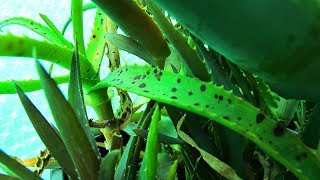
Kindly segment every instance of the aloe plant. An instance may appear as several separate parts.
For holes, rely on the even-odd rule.
[[[79,1],[72,0],[71,15],[63,30],[72,22],[74,42],[69,42],[46,15],[40,14],[47,26],[26,18],[13,17],[0,23],[0,27],[16,24],[26,27],[42,36],[45,40],[41,41],[26,37],[21,37],[10,34],[0,35],[1,43],[0,56],[26,57],[34,58],[40,80],[17,80],[0,82],[0,94],[18,94],[32,124],[46,147],[46,154],[18,163],[8,155],[1,151],[1,167],[9,176],[20,178],[40,178],[43,169],[61,168],[72,179],[199,179],[247,179],[255,178],[276,179],[296,176],[301,179],[316,179],[320,176],[319,123],[318,119],[319,103],[319,84],[315,79],[315,70],[318,66],[316,38],[318,29],[316,18],[318,7],[314,2],[294,1],[262,1],[258,3],[251,1],[245,1],[241,3],[225,1],[175,1],[141,0],[137,1],[119,0],[95,0],[91,3],[84,5]],[[25,93],[43,89],[57,126],[50,125]],[[89,9],[96,9],[94,25],[88,46],[84,45],[82,13]],[[69,69],[71,75],[52,78],[43,68],[38,58]],[[144,59],[146,65],[121,65],[123,60],[120,49]],[[100,79],[101,61],[108,61],[109,74],[104,79]],[[132,102],[132,93],[148,99],[146,106]],[[69,82],[67,99],[57,88],[57,84]],[[86,111],[86,105],[92,106],[99,119],[88,119]],[[35,166],[34,174],[22,166]],[[126,35],[116,34],[119,27]],[[305,87],[301,85],[303,78],[307,78]],[[306,62],[309,63],[304,67],[295,66]],[[293,16],[287,24],[283,20]]]

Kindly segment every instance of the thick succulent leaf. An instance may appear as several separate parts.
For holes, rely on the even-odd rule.
[[[234,95],[229,91],[224,90],[222,86],[215,86],[210,82],[206,82],[154,68],[139,66],[126,66],[113,71],[93,89],[103,88],[113,86],[122,89],[165,103],[193,112],[213,120],[229,128],[246,137],[255,143],[268,154],[291,170],[295,175],[301,178],[320,176],[320,159],[303,144],[299,138],[272,119],[266,116],[258,109],[249,103]]]
[[[127,144],[126,145],[127,148],[125,148],[124,152],[123,152],[119,162],[117,168],[115,172],[114,179],[117,180],[124,180],[129,167],[128,165],[131,157],[134,151],[134,142],[135,144],[137,140],[137,136],[131,136]]]
[[[72,0],[71,3],[71,15],[73,27],[73,35],[75,40],[76,38],[76,42],[79,49],[79,54],[86,56],[85,46],[84,43],[83,24],[83,14],[82,12],[83,0]]]
[[[136,41],[126,36],[118,34],[115,34],[107,33],[105,36],[109,43],[110,43],[116,46],[120,49],[128,52],[129,53],[133,54],[142,59],[153,66],[156,66],[155,60],[153,58],[146,49],[142,46]]]
[[[15,160],[13,159],[8,155],[0,149],[0,164],[4,165],[7,169],[3,169],[8,173],[12,175],[14,175],[22,179],[33,179],[35,180],[42,179],[34,173],[29,170],[24,166]]]
[[[105,14],[98,8],[95,17],[94,25],[88,46],[86,50],[87,57],[89,61],[92,65],[96,72],[99,72],[100,67],[101,63],[104,53],[106,45],[106,41],[104,37],[105,32],[106,20],[107,19]]]
[[[82,8],[83,13],[84,12],[88,10],[96,8],[96,5],[94,3],[90,2],[85,4],[84,4]],[[72,19],[70,16],[67,21],[63,27],[62,30],[62,35],[64,35],[67,28],[72,21]]]
[[[210,81],[210,76],[207,69],[205,64],[204,63],[197,55],[196,51],[189,46],[187,41],[175,28],[169,21],[165,16],[163,12],[152,2],[150,0],[146,0],[145,2],[147,5],[147,9],[152,13],[153,17],[161,29],[164,33],[167,39],[171,42],[174,47],[178,52],[183,59],[183,64],[184,64],[187,71],[192,73],[192,76],[194,76],[204,81]]]
[[[16,177],[7,175],[4,174],[0,174],[0,179],[5,180],[20,180]]]
[[[159,144],[158,143],[158,121],[161,119],[159,107],[157,104],[154,112],[155,113],[153,113],[148,135],[146,145],[145,154],[139,172],[139,179],[155,179],[157,174],[157,166],[158,148]]]
[[[85,132],[80,124],[78,119],[70,104],[66,100],[64,96],[57,86],[37,60],[36,61],[36,65],[39,75],[42,86],[44,90],[51,110],[55,121],[59,130],[61,137],[65,144],[78,173],[79,177],[82,179],[98,179],[99,160],[88,139]]]
[[[63,41],[61,41],[57,35],[49,28],[39,23],[34,21],[31,19],[20,17],[14,17],[3,21],[0,24],[0,31],[2,27],[3,27],[11,25],[20,25],[25,27],[35,32],[43,37],[49,41],[53,43],[55,43],[61,46],[63,46],[65,45]]]
[[[320,103],[317,103],[313,109],[312,109],[307,121],[305,122],[307,123],[302,125],[301,135],[300,135],[303,142],[310,147],[314,149],[316,149],[319,147],[320,139]]]
[[[166,134],[158,133],[158,141],[159,143],[168,144],[183,144],[183,141],[179,139],[171,137],[172,136],[167,136]],[[137,135],[143,138],[147,139],[147,137],[149,133],[149,131],[144,129],[133,129],[133,132]]]
[[[91,148],[95,151],[96,155],[100,160],[100,153],[98,152],[98,148],[96,144],[95,138],[90,130],[90,126],[88,120],[85,103],[84,104],[84,99],[82,85],[80,71],[79,59],[79,55],[77,51],[77,47],[76,45],[75,51],[73,55],[70,73],[70,80],[68,88],[68,101],[72,107],[76,115],[83,130],[86,134],[87,138],[91,144]]]
[[[173,164],[171,166],[168,173],[167,179],[170,180],[175,180],[176,178],[176,174],[178,166],[178,160],[175,160]]]
[[[318,42],[320,27],[318,22],[320,4],[316,1],[295,0],[295,1],[288,0],[284,1],[270,0],[251,1],[253,0],[235,1],[205,0],[201,3],[197,0],[155,0],[153,1],[169,13],[181,24],[202,41],[234,63],[267,81],[273,91],[287,98],[304,99],[312,101],[320,101],[320,83],[318,79],[320,65],[319,56],[320,46]]]
[[[40,80],[36,80],[31,79],[27,80],[14,80],[15,83],[19,85],[24,92],[29,92],[36,91],[41,89]],[[16,92],[14,86],[11,81],[7,80],[9,81],[4,81],[0,82],[0,94],[15,94]],[[69,75],[64,75],[66,76],[62,76],[54,77],[53,79],[57,84],[61,84],[69,82]]]
[[[77,178],[78,176],[70,156],[67,151],[66,147],[63,142],[59,134],[56,130],[45,118],[30,100],[24,93],[20,87],[16,84],[14,83],[17,93],[19,96],[20,100],[23,105],[26,112],[30,120],[42,141],[52,154],[55,159],[58,160],[59,163],[66,173],[70,175],[73,178]]]
[[[15,36],[11,34],[4,35],[0,35],[0,40],[1,44],[0,49],[0,56],[10,56],[29,57],[33,57],[32,52],[34,46],[37,50],[38,58],[51,62],[67,69],[70,69],[71,62],[70,61],[72,58],[73,50],[63,46],[45,41],[41,41],[29,38],[24,36],[22,37]],[[92,78],[96,73],[89,62],[84,56],[80,55],[81,71],[82,78]]]
[[[165,63],[165,58],[169,57],[170,51],[168,45],[163,36],[161,31],[153,20],[144,9],[139,6],[135,1],[121,0],[93,0],[108,16],[114,22],[129,36],[140,43],[154,58],[156,62],[159,67],[163,68]]]
[[[57,28],[49,18],[44,14],[39,13],[41,14],[39,14],[40,16],[46,23],[52,31],[56,36],[57,37],[59,38],[61,42],[69,48],[71,48],[69,49],[73,48],[73,46],[70,42],[65,39]]]
[[[119,156],[120,150],[114,150],[110,152],[103,158],[103,159],[100,165],[99,176],[99,180],[114,179],[114,176],[116,164]]]

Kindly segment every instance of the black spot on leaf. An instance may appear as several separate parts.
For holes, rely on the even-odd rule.
[[[209,105],[208,104],[204,107],[209,108]]]
[[[227,116],[223,116],[224,119],[228,120],[231,119]]]
[[[143,74],[142,79],[145,79],[146,77],[146,75],[144,75]]]
[[[214,98],[218,99],[219,96],[216,94],[214,94]]]
[[[157,74],[158,70],[156,69],[155,68],[153,72],[156,74]]]
[[[188,94],[190,96],[193,94],[191,90]]]
[[[237,117],[237,120],[241,120],[241,117]]]
[[[258,125],[260,123],[265,119],[265,115],[261,113],[258,113],[256,117],[256,121]]]
[[[177,97],[176,96],[172,96],[169,98],[173,99],[177,99]]]
[[[179,77],[177,80],[177,83],[181,83],[181,79]]]
[[[285,128],[283,125],[278,124],[275,128],[274,127],[273,134],[276,136],[282,136],[284,134]]]
[[[148,76],[150,74],[150,70],[149,69],[146,73]]]
[[[143,88],[147,86],[146,85],[145,83],[141,83],[139,86],[139,88]]]
[[[201,105],[198,103],[193,104],[196,106],[197,106]]]
[[[178,90],[176,88],[172,88],[172,92],[176,92]]]
[[[301,160],[304,158],[307,158],[307,153],[304,153],[296,155],[296,160],[300,161]]]
[[[203,93],[206,89],[206,86],[205,85],[201,85],[200,88],[200,89]]]
[[[223,100],[223,96],[221,95],[217,98],[221,101]]]
[[[162,72],[160,72],[160,73],[155,75],[156,78],[159,82],[161,80]]]
[[[142,75],[138,75],[133,78],[135,80],[136,80],[140,79]]]
[[[147,90],[143,90],[143,92],[150,92]]]
[[[231,104],[232,100],[231,102],[231,99],[228,99],[228,103]]]

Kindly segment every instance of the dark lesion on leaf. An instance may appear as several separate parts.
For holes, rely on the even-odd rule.
[[[139,86],[139,88],[143,88],[147,86],[146,85],[145,83],[141,83]]]
[[[273,131],[273,134],[276,136],[282,136],[283,135],[285,131],[285,127],[281,124],[277,124]]]

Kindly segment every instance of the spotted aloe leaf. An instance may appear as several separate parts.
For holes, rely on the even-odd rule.
[[[73,45],[63,37],[63,36],[54,24],[45,14],[41,14],[41,13],[39,14],[40,16],[45,22],[55,35],[59,38],[61,42],[69,48],[73,48]]]
[[[15,83],[19,85],[23,90],[25,92],[30,92],[34,91],[39,90],[41,89],[40,80],[29,79],[27,80],[15,80]],[[4,81],[0,82],[0,94],[15,94],[16,92],[14,86],[11,81],[7,80],[9,81]],[[62,76],[54,77],[53,79],[57,84],[61,84],[69,82],[69,75],[66,75]]]
[[[165,103],[196,113],[213,120],[229,128],[246,137],[255,143],[263,150],[275,159],[284,165],[298,177],[303,178],[320,177],[320,159],[304,145],[298,137],[269,117],[265,116],[260,110],[249,103],[234,95],[231,91],[227,91],[221,86],[216,86],[211,82],[205,82],[192,78],[186,77],[182,75],[160,70],[161,69],[135,65],[133,66],[126,66],[118,69],[109,74],[105,79],[92,89],[94,90],[106,87],[113,86],[122,89]]]
[[[106,41],[104,37],[105,32],[104,28],[106,25],[106,15],[99,9],[98,8],[95,17],[94,26],[92,30],[92,34],[89,42],[87,50],[86,48],[86,53],[89,61],[92,65],[96,72],[99,72],[100,67],[101,63],[104,53],[106,45]]]
[[[32,50],[34,46],[37,50],[38,54],[38,58],[41,59],[46,60],[65,68],[70,70],[73,50],[63,46],[45,41],[41,41],[30,38],[24,36],[20,37],[10,34],[0,35],[0,40],[1,44],[0,49],[0,56],[11,56],[28,57],[32,58]],[[92,66],[84,56],[80,54],[80,62],[81,66],[80,71],[83,78],[87,79],[91,79],[96,73],[92,67]]]
[[[164,67],[164,60],[169,56],[170,52],[169,48],[166,41],[163,37],[162,33],[156,24],[146,11],[137,4],[136,1],[120,0],[93,0],[94,4],[95,3],[128,35],[137,41],[153,56],[157,63],[160,67]]]
[[[22,17],[15,17],[4,20],[0,24],[0,29],[3,27],[11,25],[20,25],[25,27],[35,32],[40,35],[46,39],[51,42],[56,43],[62,46],[64,45],[64,42],[59,39],[59,37],[49,28],[39,23],[34,21],[34,20]]]

